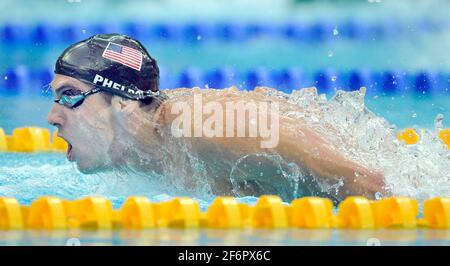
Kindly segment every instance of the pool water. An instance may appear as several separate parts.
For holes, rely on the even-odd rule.
[[[292,245],[327,246],[367,246],[406,246],[410,245],[419,246],[423,245],[444,246],[450,244],[450,230],[406,230],[402,229],[362,230],[290,229],[266,230],[262,229],[242,230],[189,229],[185,230],[179,229],[151,229],[149,230],[135,230],[91,231],[85,230],[45,231],[28,230],[20,231],[0,231],[0,245],[29,245],[33,246],[52,245],[58,246],[65,245],[71,246],[108,245],[150,245],[161,246],[170,245],[185,246],[214,245],[225,246],[229,245],[246,246],[288,246]]]

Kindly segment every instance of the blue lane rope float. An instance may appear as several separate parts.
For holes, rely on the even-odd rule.
[[[278,69],[256,68],[245,71],[237,71],[230,67],[216,68],[203,70],[195,67],[188,67],[177,73],[170,73],[161,68],[161,79],[160,83],[162,88],[191,87],[200,87],[221,88],[233,86],[250,90],[257,86],[263,86],[272,87],[288,93],[295,89],[314,86],[322,93],[333,92],[337,89],[350,90],[357,90],[362,87],[366,87],[368,93],[396,94],[396,93],[426,95],[450,95],[450,73],[423,71],[413,73],[395,70],[391,70],[372,72],[365,70],[335,71],[327,69],[320,69],[312,73],[307,74],[299,68],[295,67]],[[53,76],[53,72],[51,68],[30,69],[24,66],[20,66],[0,71],[0,92],[19,92],[23,90],[38,91],[45,88],[50,82]]]
[[[14,44],[28,42],[38,43],[42,44],[59,42],[68,43],[77,41],[83,37],[106,32],[120,32],[142,40],[180,40],[194,42],[202,40],[217,40],[229,42],[244,40],[262,36],[287,39],[297,41],[317,42],[331,40],[335,38],[370,40],[377,40],[385,38],[394,38],[411,33],[411,28],[415,28],[414,35],[419,31],[428,33],[441,31],[448,28],[449,23],[445,21],[422,20],[416,21],[397,21],[369,22],[352,19],[335,23],[330,21],[323,20],[308,22],[284,22],[280,23],[256,22],[239,23],[228,21],[223,21],[215,23],[197,21],[180,24],[167,22],[151,23],[132,21],[117,24],[113,23],[87,24],[76,23],[57,26],[49,22],[43,22],[31,25],[7,23],[0,26],[0,41],[7,44]]]

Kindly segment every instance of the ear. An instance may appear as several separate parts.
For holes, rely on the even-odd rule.
[[[124,97],[117,96],[113,96],[111,102],[111,104],[116,112],[120,112],[124,114],[123,115],[127,116],[137,111],[139,107],[139,102],[123,98]]]

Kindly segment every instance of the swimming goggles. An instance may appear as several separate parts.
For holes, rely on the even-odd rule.
[[[71,95],[67,95],[63,94],[59,99],[55,99],[54,102],[64,106],[68,108],[73,109],[81,105],[84,101],[87,96],[94,94],[102,90],[101,89],[100,87],[95,87],[89,91],[83,92],[79,90],[73,89],[71,90],[77,92],[80,94]]]
[[[84,92],[80,91],[81,90],[71,89],[76,92],[74,94],[72,91],[71,95],[64,94],[58,99],[54,100],[54,102],[64,106],[71,109],[78,107],[83,103],[87,96],[97,93],[101,91],[108,92],[112,94],[120,96],[128,99],[135,100],[144,100],[153,97],[159,97],[163,95],[159,91],[155,92],[151,91],[140,91],[136,94],[131,94],[120,90],[107,87],[99,86],[95,86],[94,88],[88,91]]]

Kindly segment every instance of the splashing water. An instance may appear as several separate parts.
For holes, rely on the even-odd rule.
[[[309,126],[334,143],[342,153],[355,161],[383,172],[385,177],[388,188],[393,194],[412,197],[421,201],[434,196],[450,195],[450,153],[438,137],[437,130],[442,127],[443,116],[439,114],[436,119],[436,132],[425,129],[420,131],[421,139],[416,145],[406,145],[396,139],[397,129],[383,118],[375,115],[364,105],[365,88],[352,92],[337,91],[336,95],[331,100],[326,100],[325,95],[318,95],[315,88],[294,91],[291,95],[285,95],[288,101],[302,107],[304,114],[286,112],[286,115],[303,117]]]

